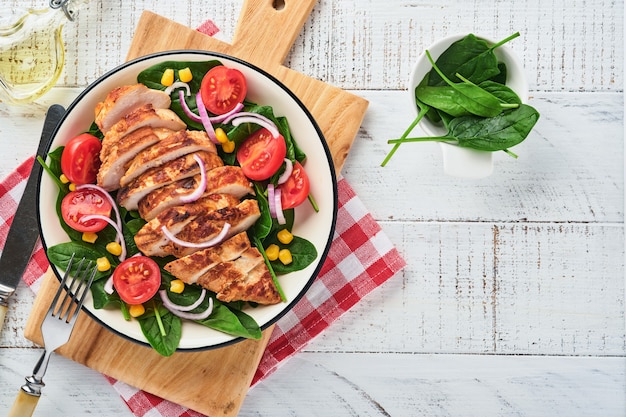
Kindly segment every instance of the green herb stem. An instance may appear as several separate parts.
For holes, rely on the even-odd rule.
[[[153,307],[155,315],[156,320],[161,334],[164,338],[167,334],[164,327],[160,313],[155,301],[153,299]]]
[[[308,195],[308,199],[312,207],[317,214],[319,211],[319,207],[314,197],[310,192]]]
[[[502,45],[520,36],[520,34],[521,33],[517,32],[498,42],[490,47],[490,50],[493,50]]]
[[[423,137],[405,138],[401,138],[388,140],[387,144],[394,144],[398,145],[402,143],[419,142],[443,142],[455,144],[459,142],[455,137],[447,136],[439,136],[437,137]]]
[[[417,116],[401,137],[401,139],[405,139],[417,125],[420,121],[427,113],[430,109],[429,106],[423,106]],[[384,167],[388,162],[397,150],[402,142],[397,142],[392,149],[387,155],[381,164],[381,167]],[[387,142],[390,143],[392,142]]]
[[[284,303],[287,299],[278,280],[277,276],[272,266],[270,261],[267,256],[264,248],[262,242],[255,235],[253,238],[256,244],[257,248],[262,255],[267,266],[272,276],[273,281],[281,298]]]
[[[65,186],[58,177],[45,162],[43,158],[41,156],[37,156],[37,160],[45,171],[49,174],[52,180],[56,183],[60,190],[64,190]]]

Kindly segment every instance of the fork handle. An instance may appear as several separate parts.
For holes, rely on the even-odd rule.
[[[36,395],[28,393],[22,389],[20,389],[11,409],[7,417],[31,417],[33,414],[39,399],[41,395]]]
[[[4,323],[8,308],[6,305],[2,304],[0,304],[0,333],[1,331]]]

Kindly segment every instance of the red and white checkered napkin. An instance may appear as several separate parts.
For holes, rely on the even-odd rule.
[[[338,179],[338,199],[339,205],[335,235],[327,258],[319,275],[301,301],[288,313],[277,322],[266,350],[253,379],[252,386],[272,373],[286,360],[301,350],[315,337],[369,293],[390,278],[405,266],[405,262],[345,179]],[[136,416],[191,417],[202,417],[199,413],[137,389],[114,379],[108,378],[132,411]],[[0,184],[0,241],[3,246],[19,200],[22,194],[33,162],[31,157]],[[49,266],[42,245],[38,243],[23,280],[36,292],[39,280]]]

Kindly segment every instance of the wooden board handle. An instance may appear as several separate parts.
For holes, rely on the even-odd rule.
[[[283,63],[295,40],[316,3],[318,0],[244,0],[238,23],[232,44],[236,51],[241,52],[249,60],[256,63],[262,67],[273,67]]]

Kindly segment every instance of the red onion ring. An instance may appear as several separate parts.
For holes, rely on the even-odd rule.
[[[272,218],[276,218],[276,214],[275,195],[275,188],[273,184],[269,183],[267,187],[268,193],[268,203],[269,207],[270,215]]]
[[[91,214],[93,215],[87,215],[80,218],[81,222],[85,221],[94,220],[101,220],[105,221],[112,226],[116,230],[118,238],[119,238],[122,251],[118,258],[121,262],[125,259],[127,254],[126,245],[123,237],[122,230],[118,227],[116,223],[108,217],[103,215]]]
[[[197,200],[203,195],[206,190],[207,184],[207,180],[206,176],[205,165],[201,158],[196,154],[194,154],[193,157],[199,165],[201,178],[199,185],[196,188],[191,194],[184,196],[180,198],[181,202],[186,203],[193,202]]]
[[[184,100],[184,95],[182,90],[180,90],[179,93],[179,100],[181,104],[181,106],[185,114],[192,120],[196,122],[202,122],[202,121],[201,117],[195,114],[189,107],[185,99]]]
[[[259,125],[267,129],[271,133],[274,138],[279,138],[279,132],[277,126],[269,119],[259,114],[250,112],[239,112],[225,119],[222,123],[226,123],[230,122],[233,126],[237,126],[242,123],[254,123]]]
[[[293,170],[293,163],[290,159],[286,158],[284,159],[286,165],[285,170],[278,179],[277,184],[279,185],[285,183],[291,175],[291,174]]]
[[[185,319],[194,320],[202,320],[210,316],[212,312],[213,308],[213,299],[209,296],[209,306],[204,312],[200,313],[190,313],[184,310],[181,310],[180,307],[172,302],[167,295],[166,290],[160,290],[159,292],[164,306],[173,314],[177,316]],[[201,296],[201,300],[205,299]]]
[[[166,94],[170,95],[173,90],[177,88],[183,88],[183,86],[186,90],[187,96],[191,95],[190,87],[187,83],[179,81],[178,81],[176,82],[175,82],[171,85],[167,87],[164,91]]]
[[[214,246],[218,244],[226,237],[231,226],[230,223],[225,223],[222,229],[218,235],[212,239],[205,242],[199,243],[189,242],[179,239],[173,234],[168,230],[166,226],[162,226],[161,230],[167,238],[171,241],[176,244],[184,247],[201,248],[208,248]]]
[[[196,96],[196,101],[198,108],[199,114],[203,125],[209,137],[213,143],[218,144],[219,142],[216,137],[214,129],[210,120],[205,106],[202,99],[200,92],[198,92]]]
[[[276,216],[278,223],[282,225],[286,224],[286,221],[282,207],[281,198],[281,189],[277,188],[275,191],[274,195],[275,199],[275,204]]]

